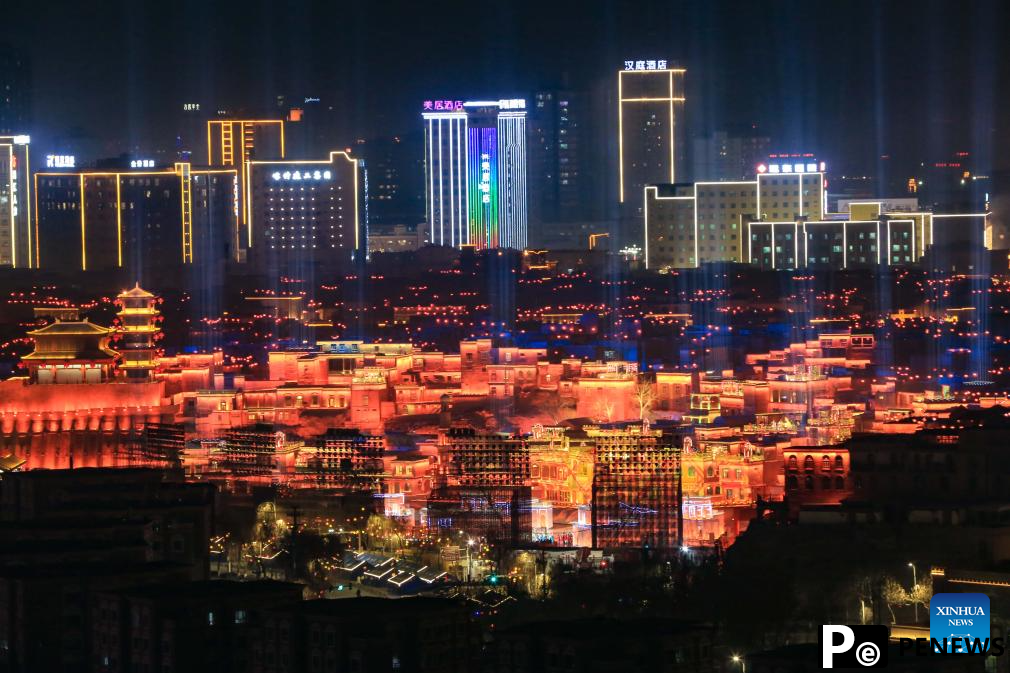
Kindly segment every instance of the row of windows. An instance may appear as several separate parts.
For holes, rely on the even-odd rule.
[[[271,187],[273,186],[267,188],[269,192],[280,192],[282,193],[299,191],[302,192],[307,191],[305,186],[296,187],[294,186],[288,187]],[[341,184],[336,186],[330,186],[329,191],[342,190]],[[318,186],[312,184],[307,188],[311,191],[316,191]]]
[[[797,183],[798,176],[794,176],[793,178],[785,178],[787,177],[764,179],[761,184],[781,185],[785,186]],[[817,175],[812,176],[808,175],[803,177],[803,184],[808,185],[815,185],[819,184],[820,179]]]
[[[861,240],[876,240],[876,232],[859,232],[858,236],[854,233],[847,236],[840,232],[834,232],[832,233],[808,233],[807,237],[809,241],[822,240],[842,240],[846,239]],[[752,233],[751,239],[755,241],[763,240],[768,241],[771,237],[771,232],[765,233]],[[793,240],[793,232],[775,233],[776,240],[785,240],[789,241]],[[891,237],[892,239],[897,238],[906,239],[910,238],[909,232],[894,232]]]
[[[826,455],[821,457],[821,469],[827,471],[833,468],[839,470],[844,468],[844,458],[840,455],[835,455],[833,459]],[[803,464],[804,470],[813,470],[816,464],[815,460],[812,456],[808,455],[804,457]],[[787,462],[787,466],[789,470],[796,470],[798,467],[798,460],[796,455],[790,455]]]
[[[719,191],[709,190],[705,191],[699,190],[697,194],[700,197],[714,197],[717,195],[720,197],[731,197],[739,195],[740,197],[749,198],[753,198],[755,193],[754,190],[743,190],[738,193],[734,191]]]
[[[841,249],[832,250],[836,255],[833,262],[828,256],[810,256],[807,260],[807,265],[841,263]],[[848,264],[876,264],[878,261],[875,255],[851,255],[847,257]],[[777,248],[776,257],[776,268],[793,268],[794,260],[792,256],[782,256],[782,248]],[[892,255],[890,263],[912,263],[911,255]],[[766,254],[771,251],[766,247],[761,251],[767,255],[757,260],[760,265],[768,267],[772,266],[771,257]]]
[[[158,187],[162,185],[162,178],[120,178],[120,185],[152,187]],[[65,178],[45,178],[41,181],[41,185],[47,187],[61,187],[65,188],[71,185],[79,184],[80,178],[76,175]],[[85,175],[86,184],[101,187],[105,185],[114,186],[116,181],[110,178],[96,178]],[[168,184],[178,184],[178,177],[165,178]],[[211,177],[210,182],[215,185],[219,184],[222,180],[217,177]],[[201,181],[202,176],[194,175],[193,181]]]
[[[699,246],[699,252],[721,252],[723,253],[736,251],[736,247],[728,247],[724,244],[719,246]],[[671,252],[670,253],[682,251],[679,247],[656,246],[659,253]]]
[[[833,478],[825,476],[820,478],[820,490],[845,490],[845,485],[844,478],[840,477]],[[792,491],[800,490],[800,481],[797,476],[791,475],[786,478],[786,489]],[[815,491],[815,480],[813,476],[807,475],[803,480],[803,488],[808,491]]]

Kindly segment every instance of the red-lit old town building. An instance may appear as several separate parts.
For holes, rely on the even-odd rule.
[[[461,511],[453,501],[475,488],[491,488],[501,498],[521,497],[524,530],[516,539],[565,546],[611,545],[710,546],[730,544],[754,516],[758,503],[786,501],[794,514],[806,506],[837,505],[870,482],[852,483],[848,443],[855,433],[918,433],[925,419],[941,417],[963,401],[945,391],[899,392],[897,380],[871,378],[875,337],[837,330],[781,350],[747,355],[745,367],[735,372],[640,372],[636,362],[549,358],[546,349],[498,346],[492,339],[462,340],[456,353],[423,350],[410,344],[328,340],[306,349],[270,351],[258,374],[224,362],[222,353],[162,355],[159,350],[158,298],[137,287],[120,295],[117,323],[108,329],[68,313],[28,333],[36,347],[23,360],[25,375],[0,382],[1,465],[20,469],[132,465],[175,460],[192,479],[213,479],[227,486],[280,483],[292,487],[381,495],[381,511],[411,527],[462,523],[513,536],[490,512]],[[500,474],[475,483],[457,469],[467,447],[480,446],[490,461],[522,461],[522,475]],[[982,407],[998,402],[979,398]]]

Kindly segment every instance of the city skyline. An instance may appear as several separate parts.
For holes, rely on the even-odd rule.
[[[412,2],[197,0],[45,4],[9,0],[0,23],[0,671],[81,673],[604,673],[814,673],[848,661],[897,669],[1008,673],[1004,636],[1010,629],[1010,106],[1010,2],[937,0],[715,0]],[[915,659],[965,625],[936,621],[935,606],[984,606],[983,657]]]
[[[141,6],[114,15],[133,26],[132,42],[95,45],[92,64],[116,73],[122,62],[114,54],[133,53],[134,72],[107,78],[93,99],[70,114],[55,102],[89,78],[66,67],[65,49],[73,49],[79,28],[94,20],[70,8],[54,17],[46,42],[19,44],[18,35],[0,32],[0,42],[10,42],[29,55],[34,89],[32,115],[56,144],[81,132],[94,138],[103,155],[141,147],[170,149],[184,105],[200,104],[203,111],[229,110],[233,116],[276,110],[279,96],[288,104],[316,97],[335,107],[337,134],[345,145],[358,139],[410,133],[412,110],[433,91],[452,89],[474,100],[502,93],[529,98],[539,87],[564,85],[606,96],[612,71],[626,61],[662,55],[672,64],[689,68],[686,95],[697,108],[686,116],[690,137],[754,123],[788,152],[815,149],[843,170],[877,168],[884,154],[900,160],[901,148],[920,145],[934,156],[961,148],[980,158],[984,168],[1007,168],[999,151],[984,157],[989,137],[1006,138],[1002,120],[995,112],[1006,92],[987,85],[999,78],[1006,59],[984,57],[1006,48],[990,32],[1006,7],[983,1],[955,14],[951,6],[932,3],[922,15],[904,3],[821,4],[801,17],[824,27],[851,23],[849,31],[829,31],[820,45],[809,30],[790,35],[789,24],[801,19],[793,13],[716,5],[706,14],[690,5],[642,5],[639,11],[620,12],[606,2],[598,5],[618,21],[612,28],[587,18],[580,21],[563,5],[548,10],[575,21],[558,42],[537,41],[517,53],[518,42],[496,35],[472,66],[448,63],[436,49],[417,48],[421,59],[402,64],[379,52],[369,61],[338,59],[325,68],[317,57],[316,20],[326,23],[327,10],[310,4],[280,19],[287,28],[271,35],[279,50],[275,59],[251,51],[256,25],[227,36],[227,45],[190,35],[191,48],[170,39]],[[411,14],[380,18],[353,8],[347,18],[363,26],[389,24],[378,33],[419,41],[408,27]],[[843,39],[878,46],[845,56],[844,71],[861,73],[856,88],[842,93],[823,86],[842,65]],[[880,40],[865,31],[885,31],[899,18],[907,31],[920,31],[917,43],[935,45],[931,50],[909,52],[892,40]],[[716,28],[749,37],[722,51],[705,41]],[[396,72],[391,81],[410,73],[406,84],[393,90],[355,89],[374,78],[389,82],[390,67]],[[204,10],[203,32],[229,15],[226,2]],[[215,75],[215,60],[194,62],[195,48],[220,57],[222,69],[237,61],[229,77]],[[579,28],[598,38],[606,48],[579,54],[587,48],[576,44]],[[923,21],[941,15],[950,31],[930,36]],[[295,59],[295,36],[305,30],[308,61]],[[527,5],[503,11],[503,27],[514,25]],[[944,48],[967,31],[973,34],[966,50]],[[12,9],[28,26],[35,20],[27,6],[16,3]],[[769,43],[753,39],[754,22],[769,27]],[[166,86],[154,96],[139,84],[152,77]],[[983,64],[970,79],[957,76],[975,63]],[[885,94],[879,105],[865,103],[876,90]],[[448,30],[452,20],[431,22],[435,30]],[[492,74],[489,49],[502,67]],[[966,113],[974,120],[969,126],[958,122]],[[167,67],[173,52],[180,67]],[[91,107],[104,98],[101,114]],[[926,113],[907,116],[908,108]]]

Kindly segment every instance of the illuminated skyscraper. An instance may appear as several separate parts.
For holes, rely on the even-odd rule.
[[[501,108],[497,114],[498,144],[498,187],[500,196],[498,232],[493,236],[490,230],[485,239],[488,247],[502,247],[520,249],[526,248],[528,223],[526,181],[526,122],[525,101],[500,101]],[[512,104],[505,108],[504,103]]]
[[[238,167],[240,188],[244,190],[248,180],[246,163],[252,160],[283,159],[285,155],[285,128],[283,119],[260,119],[258,120],[208,120],[207,125],[207,165]],[[236,239],[233,244],[233,250],[238,260],[243,260],[246,249],[252,245],[250,228],[246,227],[249,236],[243,238],[236,230]],[[240,222],[244,225],[248,224],[249,214],[247,210],[248,200],[243,193],[241,200]]]
[[[32,202],[29,165],[29,139],[28,135],[6,136],[0,135],[0,265],[7,265],[24,268],[35,266],[34,259],[36,253],[31,235],[31,216]]]
[[[525,101],[520,98],[495,101],[430,101],[425,103],[426,163],[427,213],[431,230],[431,242],[436,245],[471,246],[477,249],[509,248],[523,249],[527,241],[526,154],[526,118]]]
[[[677,117],[679,107],[684,102],[683,85],[685,69],[669,67],[667,60],[625,61],[623,70],[618,72],[618,141],[619,199],[624,219],[640,223],[643,212],[643,191],[646,184],[675,183],[677,179],[677,163],[679,154]],[[639,242],[641,237],[630,234],[627,242]]]
[[[467,156],[468,120],[462,101],[426,101],[422,116],[425,124],[425,158],[426,212],[432,244],[456,247],[470,243],[467,221]]]
[[[207,157],[208,165],[235,166],[252,159],[262,159],[285,158],[285,138],[284,119],[265,119],[263,120],[207,120]]]

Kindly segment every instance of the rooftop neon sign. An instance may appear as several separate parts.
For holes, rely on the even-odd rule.
[[[464,102],[461,100],[427,100],[423,102],[423,109],[426,111],[463,111]]]
[[[660,60],[626,60],[624,63],[624,71],[641,71],[666,70],[668,62],[664,59]]]

